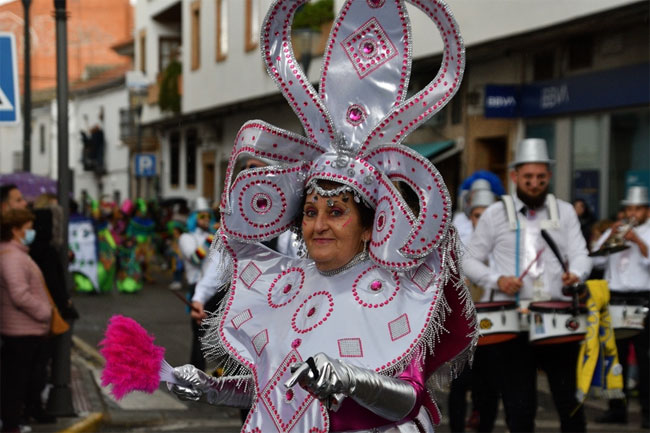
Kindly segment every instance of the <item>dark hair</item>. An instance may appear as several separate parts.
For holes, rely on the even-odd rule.
[[[13,184],[8,184],[0,186],[0,203],[4,203],[8,200],[10,191],[15,190],[13,189],[18,189],[17,185]]]
[[[11,209],[2,213],[0,217],[0,241],[4,242],[9,241],[13,238],[13,229],[21,227],[28,222],[34,221],[35,217],[33,213],[26,209]]]

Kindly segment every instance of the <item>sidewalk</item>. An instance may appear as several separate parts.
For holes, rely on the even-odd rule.
[[[165,390],[160,389],[151,395],[135,392],[118,402],[109,395],[107,390],[99,386],[103,359],[96,349],[77,337],[73,337],[73,345],[71,361],[71,382],[73,403],[76,417],[59,418],[56,424],[31,424],[32,433],[49,432],[71,433],[94,432],[192,432],[235,433],[240,431],[241,425],[238,410],[199,404],[186,404],[173,397]],[[615,425],[597,424],[593,420],[606,409],[606,402],[602,400],[587,400],[585,407],[587,414],[588,427],[589,432],[639,432],[640,408],[635,398],[630,406],[630,423],[626,425]],[[536,423],[538,432],[552,432],[559,431],[559,422],[552,406],[551,397],[544,377],[539,377],[539,404]],[[502,412],[495,426],[494,432],[507,432]],[[442,423],[436,430],[441,433],[450,431],[448,422],[445,416]],[[446,393],[440,393],[439,402],[445,414],[447,398]]]
[[[60,417],[55,424],[29,424],[33,433],[57,432],[63,433],[102,432],[122,432],[186,431],[196,432],[205,431],[231,433],[240,432],[241,424],[238,410],[196,404],[186,405],[161,388],[151,395],[138,392],[127,395],[123,400],[116,402],[107,390],[100,387],[101,370],[104,362],[96,349],[77,337],[73,337],[73,345],[71,357],[71,386],[73,405],[76,417]]]

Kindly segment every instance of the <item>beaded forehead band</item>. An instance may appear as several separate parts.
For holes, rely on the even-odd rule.
[[[246,242],[257,242],[275,237],[289,228],[301,210],[302,197],[308,191],[317,191],[323,198],[339,190],[352,193],[375,210],[375,219],[368,251],[371,259],[384,268],[402,270],[413,268],[446,240],[450,222],[451,202],[441,176],[429,161],[410,149],[400,144],[408,134],[444,107],[458,90],[464,69],[464,49],[457,25],[446,4],[440,0],[408,0],[436,24],[444,44],[443,63],[432,81],[409,99],[406,95],[411,72],[412,46],[410,21],[404,0],[346,0],[335,20],[325,50],[318,92],[314,89],[295,58],[291,42],[291,25],[296,9],[307,0],[276,0],[269,9],[261,29],[262,57],[268,71],[302,123],[306,136],[301,136],[260,121],[249,121],[239,130],[226,174],[226,182],[221,204],[224,235]],[[232,176],[236,161],[242,154],[274,161],[277,165],[241,172],[233,181]],[[394,184],[395,180],[407,184],[418,196],[420,214],[414,215]],[[317,180],[332,181],[344,185],[336,190],[318,189]]]
[[[339,187],[331,189],[325,189],[318,185],[316,179],[312,179],[307,185],[306,194],[309,195],[315,192],[317,196],[315,194],[314,199],[316,199],[318,195],[325,198],[329,198],[337,196],[348,193],[353,195],[355,203],[360,203],[361,201],[360,195],[358,194],[356,190],[347,185],[342,185]],[[342,199],[345,203],[347,201],[347,197],[343,197]],[[334,204],[330,205],[328,201],[328,204],[330,207]]]

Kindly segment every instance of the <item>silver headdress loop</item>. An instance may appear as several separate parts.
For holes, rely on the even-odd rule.
[[[261,38],[262,55],[268,71],[302,123],[306,136],[302,137],[258,121],[247,122],[239,132],[228,167],[222,200],[223,230],[226,235],[246,242],[254,242],[274,237],[290,227],[298,213],[305,187],[315,188],[317,180],[331,180],[350,188],[375,210],[373,235],[367,251],[374,262],[385,268],[403,270],[414,268],[445,239],[450,222],[451,202],[441,176],[429,161],[401,144],[406,136],[445,106],[458,90],[464,69],[464,48],[458,27],[446,4],[440,0],[407,0],[436,23],[444,43],[443,63],[434,79],[411,98],[405,99],[411,72],[412,47],[410,21],[404,0],[347,0],[335,20],[326,46],[318,93],[312,86],[295,58],[291,43],[291,24],[295,10],[307,0],[276,0],[269,10],[262,27]],[[233,183],[232,174],[237,159],[242,153],[278,162],[277,166],[242,172]],[[415,216],[395,186],[396,181],[405,183],[414,190],[419,200],[419,214]]]

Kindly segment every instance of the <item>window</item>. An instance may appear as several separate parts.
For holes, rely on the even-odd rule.
[[[123,108],[119,109],[120,133],[120,139],[125,142],[127,139],[136,135],[135,113],[136,109],[134,108]]]
[[[159,38],[159,50],[158,67],[161,72],[165,70],[172,60],[179,60],[179,51],[181,44],[181,39],[177,37],[164,36]]]
[[[179,183],[180,173],[180,135],[176,130],[170,134],[169,146],[170,144],[170,184],[174,187],[178,187]]]
[[[259,33],[259,5],[258,0],[246,0],[245,19],[245,51],[248,52],[257,48]]]
[[[197,155],[198,138],[196,129],[189,129],[186,134],[186,141],[185,145],[186,157],[185,159],[186,163],[186,172],[185,170],[186,184],[187,189],[196,187]]]
[[[228,9],[227,11],[228,0],[216,0],[216,61],[219,62],[223,61],[227,58],[228,46],[228,28],[227,23]]]
[[[147,53],[146,46],[146,31],[147,30],[143,29],[140,31],[139,38],[139,43],[140,65],[140,70],[144,73],[146,73],[146,51]]]
[[[45,154],[45,147],[46,136],[45,138],[46,133],[45,126],[44,124],[40,124],[39,129],[39,150],[41,155]]]
[[[13,157],[13,172],[18,172],[23,171],[23,152],[21,151],[14,151],[12,155]]]
[[[533,60],[533,80],[536,81],[548,80],[554,78],[555,63],[554,52],[551,50],[547,50],[542,52],[536,53]]]
[[[195,0],[191,5],[191,69],[194,70],[198,69],[200,66],[200,31],[201,33],[200,24],[200,0]]]
[[[581,36],[570,41],[568,51],[569,60],[568,63],[568,69],[572,71],[591,67],[593,62],[593,40],[591,36]]]

